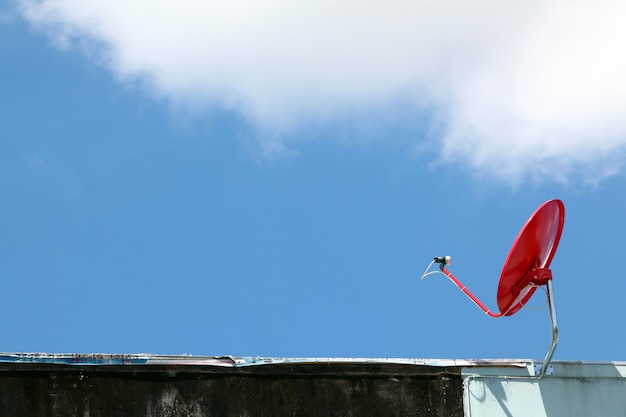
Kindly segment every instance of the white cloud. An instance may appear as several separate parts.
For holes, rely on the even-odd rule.
[[[239,112],[259,129],[271,132],[292,132],[309,123],[323,124],[345,119],[357,124],[365,114],[370,124],[377,113],[383,120],[392,103],[400,101],[414,107],[416,117],[424,111],[434,114],[442,128],[436,141],[443,161],[468,166],[476,172],[516,183],[525,179],[596,182],[621,170],[626,140],[626,56],[622,52],[626,44],[626,3],[606,0],[589,1],[423,0],[220,0],[216,1],[92,0],[20,0],[21,13],[35,26],[44,30],[61,47],[90,44],[120,80],[141,80],[156,93],[174,102],[204,106],[220,106]],[[270,149],[284,149],[275,134],[265,134]]]

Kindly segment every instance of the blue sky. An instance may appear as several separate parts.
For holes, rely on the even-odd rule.
[[[553,21],[564,3],[530,3],[526,8],[480,3],[509,24],[492,24],[478,13],[418,3],[404,14],[373,2],[368,13],[345,0],[340,7],[303,2],[304,14],[267,0],[264,8],[243,13],[226,4],[185,14],[162,4],[136,21],[133,9],[114,2],[47,1],[6,2],[0,10],[0,272],[3,282],[2,352],[84,352],[309,357],[543,358],[550,341],[548,311],[526,309],[511,317],[490,320],[441,275],[418,279],[434,255],[452,255],[451,270],[488,306],[496,309],[496,288],[503,261],[520,227],[541,202],[556,197],[565,202],[566,218],[561,244],[552,265],[561,337],[555,360],[625,360],[626,284],[619,271],[626,220],[624,156],[626,127],[623,122],[625,82],[602,67],[623,68],[623,60],[594,45],[626,41],[623,30],[608,23],[598,32],[580,31],[587,2],[577,2],[569,19]],[[554,38],[533,49],[538,34],[527,29],[532,22],[538,33],[554,22]],[[599,16],[622,14],[600,1]],[[357,16],[345,37],[339,23]],[[465,35],[478,26],[487,28],[469,41]],[[203,15],[218,29],[204,31]],[[380,37],[367,38],[368,28],[380,30]],[[423,14],[435,18],[437,25],[422,22]],[[530,304],[543,306],[539,291]],[[518,64],[533,76],[518,75]]]

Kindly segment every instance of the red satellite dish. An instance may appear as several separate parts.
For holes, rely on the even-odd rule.
[[[491,317],[509,316],[520,310],[532,296],[537,288],[545,285],[547,294],[553,333],[551,348],[545,357],[539,378],[543,376],[555,350],[558,339],[558,328],[552,288],[552,274],[549,268],[559,243],[564,223],[565,211],[562,201],[555,199],[544,203],[531,215],[518,234],[509,252],[504,264],[500,278],[497,294],[498,313],[492,312],[465,287],[446,267],[450,262],[450,256],[435,257],[421,278],[439,271],[429,271],[434,263],[438,263],[442,272],[480,308]]]
[[[559,200],[550,200],[541,205],[530,217],[517,236],[504,263],[497,292],[497,301],[501,314],[508,316],[514,314],[529,300],[539,285],[546,284],[545,279],[551,279],[551,274],[547,272],[550,265],[559,243],[564,222],[564,204]]]

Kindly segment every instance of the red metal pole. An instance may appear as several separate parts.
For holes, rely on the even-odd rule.
[[[479,299],[475,296],[450,272],[442,264],[441,270],[447,277],[451,279],[458,288],[462,291],[481,309],[487,314],[492,317],[500,317],[504,314],[502,312],[496,313],[491,312]]]

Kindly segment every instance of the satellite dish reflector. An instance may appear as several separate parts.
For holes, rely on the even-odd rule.
[[[547,280],[551,280],[551,274],[549,268],[559,242],[564,222],[564,204],[559,200],[550,200],[541,205],[531,216],[521,230],[515,240],[504,263],[497,292],[497,302],[501,313],[507,316],[515,313],[529,300],[538,286],[547,284]]]
[[[439,271],[429,271],[434,263],[438,263],[441,271],[480,308],[491,317],[509,316],[520,310],[532,296],[538,287],[546,286],[546,290],[552,327],[552,344],[544,360],[539,377],[543,377],[558,342],[558,328],[552,286],[552,274],[549,268],[559,243],[564,223],[565,211],[562,201],[555,199],[544,203],[531,215],[518,234],[506,258],[501,274],[497,292],[497,301],[499,312],[495,313],[491,311],[466,288],[446,267],[450,264],[451,260],[450,256],[435,257],[421,278]]]

